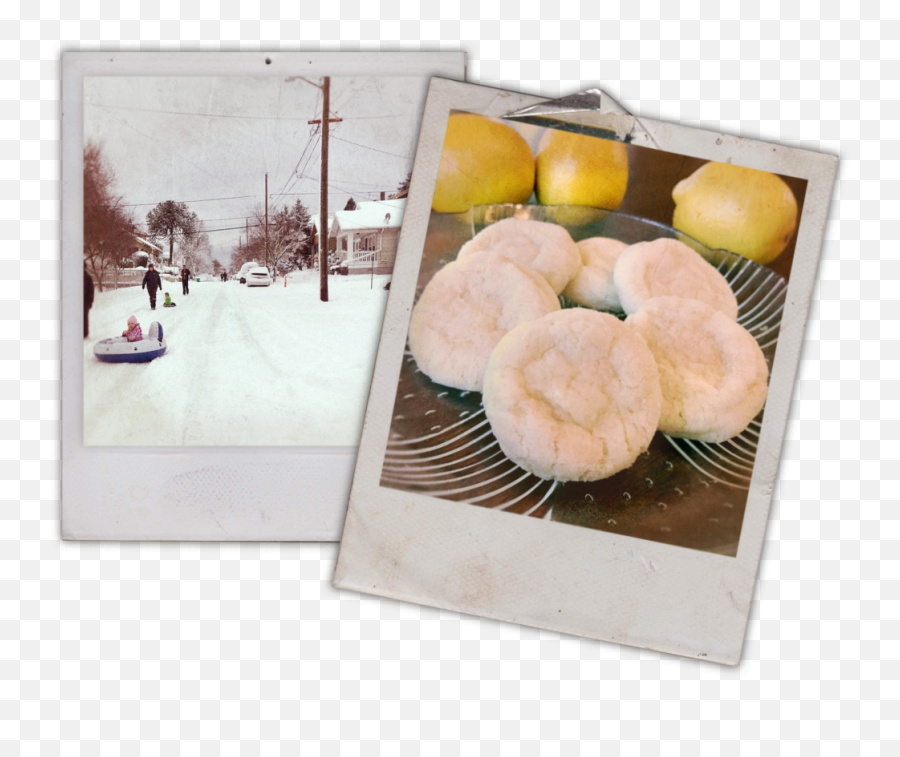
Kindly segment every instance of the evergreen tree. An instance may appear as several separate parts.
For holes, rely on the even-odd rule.
[[[148,213],[147,218],[148,233],[156,240],[169,239],[169,266],[173,261],[173,250],[175,241],[184,242],[196,231],[199,220],[196,213],[192,212],[185,203],[181,203],[170,200],[160,203]]]

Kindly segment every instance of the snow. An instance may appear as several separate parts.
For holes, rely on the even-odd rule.
[[[90,337],[84,341],[85,415],[85,445],[246,446],[353,446],[358,445],[388,291],[383,290],[391,276],[375,276],[373,289],[368,276],[329,276],[329,303],[320,302],[318,270],[289,274],[287,288],[280,276],[271,287],[248,288],[235,281],[191,282],[190,295],[182,296],[180,286],[167,288],[176,308],[163,308],[164,294],[158,293],[156,311],[150,312],[148,293],[136,286],[96,294],[90,314]],[[99,362],[91,352],[96,341],[121,334],[129,315],[136,315],[146,335],[153,320],[161,322],[169,349],[164,356],[146,364],[111,364]]]

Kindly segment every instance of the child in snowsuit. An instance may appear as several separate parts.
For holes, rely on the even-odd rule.
[[[176,307],[176,305],[170,298],[170,297],[169,293],[164,293],[165,298],[164,307]]]
[[[134,315],[132,315],[127,320],[128,328],[121,335],[127,337],[129,342],[141,341],[143,339],[140,325]]]

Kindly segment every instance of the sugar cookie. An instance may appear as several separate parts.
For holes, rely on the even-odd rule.
[[[489,422],[503,452],[519,466],[545,479],[588,481],[602,479],[630,466],[649,444],[657,428],[662,401],[656,364],[643,338],[612,315],[573,307],[518,326],[502,338],[490,358],[485,376],[483,402]]]
[[[420,369],[437,383],[466,390],[481,391],[484,372],[492,350],[504,335],[522,322],[532,320],[560,309],[559,301],[545,279],[533,271],[519,266],[497,253],[487,252],[448,264],[433,277],[423,292],[413,311],[408,335],[410,348]]]
[[[659,429],[668,435],[710,442],[720,442],[740,434],[764,406],[767,393],[768,368],[760,347],[749,332],[724,314],[697,300],[674,297],[662,297],[648,300],[638,311],[627,318],[625,324],[643,336],[658,365],[663,401]]]
[[[575,243],[564,227],[555,224],[515,218],[507,218],[486,227],[462,247],[458,255],[458,260],[489,249],[500,252],[518,264],[532,269],[544,276],[556,294],[560,294],[581,267],[581,256]]]
[[[621,311],[622,307],[613,280],[613,269],[618,258],[628,245],[621,241],[604,237],[594,237],[577,242],[583,265],[581,269],[569,283],[562,293],[566,298],[578,304],[599,310],[608,310]]]
[[[629,314],[636,312],[644,302],[655,297],[668,296],[684,297],[699,300],[722,312],[733,321],[737,318],[737,301],[726,279],[699,254],[686,245],[676,240],[661,238],[650,242],[638,243],[630,247],[619,256],[614,268],[614,282],[624,311]]]

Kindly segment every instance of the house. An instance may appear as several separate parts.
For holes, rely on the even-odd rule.
[[[339,211],[329,218],[329,249],[337,253],[342,263],[346,263],[349,273],[367,273],[386,274],[392,272],[397,249],[399,234],[406,203],[405,199],[360,202],[355,210]],[[311,222],[318,236],[319,215],[312,217]]]
[[[135,235],[134,238],[138,243],[137,248],[132,255],[132,259],[136,256],[147,256],[149,262],[153,262],[155,265],[159,265],[165,253],[163,249],[144,238]]]

